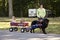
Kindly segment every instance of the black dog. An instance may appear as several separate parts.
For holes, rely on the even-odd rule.
[[[45,19],[41,22],[37,20],[32,21],[31,26],[30,32],[33,33],[34,33],[34,29],[38,28],[42,29],[43,33],[46,34],[45,28],[47,28],[49,21],[48,19]]]

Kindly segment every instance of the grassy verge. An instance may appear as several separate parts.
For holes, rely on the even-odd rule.
[[[46,32],[49,33],[60,34],[60,24],[49,24],[47,28],[46,27]],[[41,30],[37,28],[36,30],[35,28],[35,32],[40,33],[38,32],[42,33],[42,31]]]
[[[60,24],[52,24],[48,26],[46,30],[48,33],[53,33],[60,34]]]

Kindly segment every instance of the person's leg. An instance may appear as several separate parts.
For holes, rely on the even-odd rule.
[[[33,28],[30,28],[30,33],[32,33]]]
[[[35,27],[38,25],[32,25],[30,29],[31,34],[32,32],[35,33],[34,30],[34,29],[38,27]]]

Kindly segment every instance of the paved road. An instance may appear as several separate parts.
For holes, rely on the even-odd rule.
[[[14,32],[10,32],[6,30],[4,31],[5,30],[0,30],[0,40],[60,40],[60,35],[54,34],[46,34],[34,33],[26,33]]]

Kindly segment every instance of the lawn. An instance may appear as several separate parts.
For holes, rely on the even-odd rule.
[[[48,18],[49,20],[49,24],[47,28],[46,29],[47,33],[51,33],[60,34],[60,17],[56,17],[58,18]],[[6,29],[10,28],[10,20],[12,19],[8,18],[3,17],[2,19],[0,16],[0,29]],[[33,20],[37,20],[37,18],[24,18],[27,22],[31,22],[28,24],[30,25]],[[42,32],[41,31],[41,30],[37,28],[36,30],[35,28],[36,33]],[[19,21],[19,20],[22,18],[18,18],[16,19],[18,23]]]

